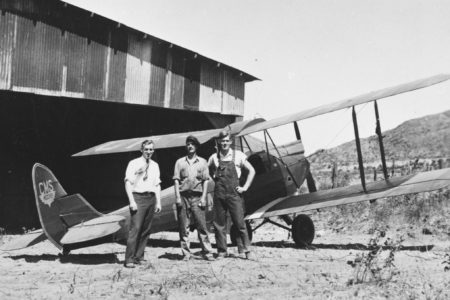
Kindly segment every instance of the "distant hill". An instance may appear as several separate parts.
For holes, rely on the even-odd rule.
[[[389,162],[393,159],[400,161],[420,159],[427,159],[450,158],[450,110],[444,112],[406,121],[394,129],[383,132],[386,160]],[[335,162],[341,166],[350,166],[357,165],[357,157],[355,140],[330,149],[320,150],[309,156],[309,161],[317,167],[326,167]],[[365,163],[381,163],[378,138],[375,134],[367,138],[361,139],[361,145],[363,157]]]

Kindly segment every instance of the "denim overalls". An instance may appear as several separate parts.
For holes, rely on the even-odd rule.
[[[239,185],[239,179],[237,175],[235,164],[235,153],[233,149],[233,159],[230,161],[221,161],[219,152],[218,155],[219,165],[215,172],[214,208],[214,220],[215,234],[218,253],[222,252],[226,254],[227,250],[226,228],[227,226],[227,211],[229,211],[233,224],[238,230],[239,234],[237,238],[238,253],[249,252],[250,243],[246,226],[244,219],[244,204],[243,199],[236,189]]]

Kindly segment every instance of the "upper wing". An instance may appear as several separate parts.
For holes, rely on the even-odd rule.
[[[200,143],[204,143],[218,135],[222,128],[219,129],[214,129],[199,131],[187,132],[153,136],[143,137],[113,141],[108,142],[98,145],[75,154],[72,156],[83,156],[112,153],[129,152],[140,150],[141,144],[144,140],[149,139],[153,140],[157,149],[176,147],[184,146],[185,144],[186,136],[193,135],[198,139]],[[233,135],[238,133],[249,126],[263,121],[265,120],[261,118],[251,120],[238,122],[237,122],[227,126]]]
[[[324,105],[314,108],[296,113],[284,116],[259,123],[241,131],[237,136],[241,136],[268,129],[276,127],[296,121],[298,121],[320,115],[361,104],[372,101],[411,91],[427,87],[450,79],[450,74],[441,74],[419,80],[371,92],[365,94]]]
[[[432,171],[416,174],[391,178],[387,180],[380,181],[367,184],[367,193],[365,193],[360,185],[356,185],[328,190],[325,190],[307,194],[294,195],[277,199],[269,203],[246,217],[248,219],[264,218],[302,212],[321,208],[341,205],[376,199],[413,193],[432,191],[446,187],[450,185],[450,168]]]
[[[450,79],[450,74],[441,74],[423,79],[375,91],[315,108],[277,118],[267,121],[263,119],[257,119],[246,121],[237,122],[227,126],[232,135],[242,136],[267,129],[280,126],[289,123],[305,119],[335,111],[345,108],[415,90],[430,86]],[[209,130],[179,133],[119,140],[107,142],[72,155],[75,156],[81,156],[112,153],[138,151],[142,142],[146,139],[152,139],[155,143],[157,149],[185,146],[185,138],[189,135],[193,135],[197,137],[200,143],[204,143],[217,135],[221,129],[212,129]]]

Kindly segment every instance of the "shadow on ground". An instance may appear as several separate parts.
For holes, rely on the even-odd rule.
[[[302,248],[297,246],[295,243],[283,241],[270,241],[266,242],[256,242],[251,244],[254,246],[268,247],[277,248],[292,248],[308,250],[321,249],[349,250],[359,250],[364,251],[373,249],[373,247],[359,243],[337,244],[313,244],[310,246]],[[417,251],[424,252],[429,251],[433,249],[434,245],[418,245],[416,246],[402,246],[398,249],[401,251]],[[393,249],[392,247],[382,246],[383,250]]]
[[[58,260],[62,263],[69,263],[86,265],[109,264],[114,264],[119,263],[115,253],[108,253],[106,254],[80,254],[58,255],[45,254],[37,255],[24,255],[10,256],[11,259],[16,260],[24,259],[27,262],[31,263],[35,263],[43,261],[58,261]]]
[[[168,248],[178,248],[180,247],[180,243],[178,240],[174,240],[154,239],[149,239],[147,246],[153,247]],[[200,243],[198,242],[191,242],[190,245],[191,248],[200,248]]]

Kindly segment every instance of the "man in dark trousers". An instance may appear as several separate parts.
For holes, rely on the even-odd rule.
[[[145,140],[141,145],[142,156],[138,158],[131,160],[127,166],[125,178],[125,188],[129,200],[130,218],[130,224],[124,263],[125,267],[130,268],[134,268],[136,264],[140,264],[145,262],[144,253],[150,233],[151,225],[154,213],[158,213],[161,211],[160,190],[161,192],[160,184],[161,182],[159,165],[151,159],[154,152],[154,143],[150,140]]]
[[[196,152],[200,144],[197,138],[191,135],[186,138],[186,147],[187,155],[177,160],[174,169],[174,185],[176,200],[179,229],[180,241],[181,248],[184,260],[189,260],[191,256],[189,237],[189,229],[192,219],[198,234],[198,238],[203,251],[203,257],[208,260],[212,260],[212,249],[208,234],[206,227],[205,212],[207,191],[207,187],[209,178],[208,166],[206,160],[198,156]]]
[[[214,196],[214,221],[215,233],[218,255],[218,259],[227,256],[227,239],[226,235],[227,219],[227,212],[229,211],[232,222],[238,231],[237,244],[239,254],[245,254],[246,259],[251,259],[250,244],[246,225],[244,220],[245,204],[242,195],[250,186],[254,177],[255,173],[254,169],[243,152],[231,149],[231,137],[228,131],[224,130],[220,132],[218,139],[218,151],[210,157],[208,163],[210,174],[214,179],[215,183]],[[244,185],[240,187],[239,180],[242,168],[247,169],[248,175]]]

